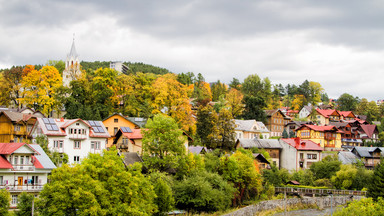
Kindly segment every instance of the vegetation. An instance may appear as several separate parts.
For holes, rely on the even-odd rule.
[[[33,194],[29,194],[25,192],[22,192],[18,197],[18,202],[17,207],[18,211],[15,212],[15,215],[18,216],[31,216],[32,214],[32,203],[34,199],[34,195]]]
[[[353,215],[366,216],[370,216],[383,215],[384,209],[384,201],[382,197],[379,197],[377,201],[376,202],[371,198],[365,198],[361,200],[357,201],[353,201],[352,203],[348,204],[348,206],[334,213],[335,216],[348,216]]]
[[[8,210],[10,206],[11,197],[9,191],[5,189],[1,189],[0,192],[0,215],[4,215],[4,216],[8,215]]]

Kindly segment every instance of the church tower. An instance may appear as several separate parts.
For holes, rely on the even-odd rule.
[[[64,86],[68,87],[70,83],[72,80],[76,80],[77,78],[81,73],[80,68],[80,62],[78,57],[79,57],[76,51],[74,37],[70,52],[67,56],[67,58],[65,64],[65,69],[63,72],[63,86]]]

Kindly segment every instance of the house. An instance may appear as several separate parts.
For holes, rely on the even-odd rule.
[[[292,121],[288,122],[285,126],[285,129],[288,135],[293,134],[296,136],[296,129],[297,129],[303,125],[306,124],[313,124],[312,122],[308,121],[305,122],[301,121]]]
[[[330,125],[334,125],[338,130],[342,131],[341,136],[342,147],[345,148],[351,148],[354,146],[361,146],[363,143],[361,139],[359,138],[359,134],[356,127],[352,127],[348,122],[341,121],[343,122],[330,122]]]
[[[354,164],[359,163],[357,162],[361,159],[359,157],[350,151],[342,151],[338,152],[338,157],[339,161],[343,162],[341,163],[346,165],[349,164]]]
[[[378,142],[378,135],[379,133],[376,125],[362,124],[357,129],[360,135],[360,137],[363,141],[364,142],[374,142],[374,143]]]
[[[289,121],[286,117],[280,110],[276,109],[277,110],[266,110],[265,112],[267,117],[266,126],[270,132],[272,137],[281,137],[284,129],[285,124]]]
[[[325,148],[325,150],[337,150],[341,149],[341,135],[343,132],[337,129],[335,126],[331,125],[325,126],[321,126],[305,124],[296,130],[297,136],[304,140],[310,140],[316,143],[319,143],[321,147]]]
[[[6,188],[11,194],[11,208],[15,208],[18,201],[18,195],[23,192],[27,192],[36,195],[41,191],[48,180],[48,176],[56,166],[52,162],[40,146],[36,144],[16,143],[0,143],[0,189]]]
[[[300,110],[299,114],[299,118],[302,119],[307,118],[312,112],[312,108],[314,108],[310,105],[306,105]]]
[[[202,146],[189,146],[188,149],[189,152],[193,154],[199,155],[200,154],[204,154],[208,152],[208,149],[206,147]]]
[[[117,133],[116,132],[114,143],[113,141],[113,146],[117,146],[116,147],[119,151],[120,152],[133,152],[137,153],[141,155],[142,151],[142,140],[143,136],[141,132],[142,129],[131,129],[128,127],[120,127],[120,128]]]
[[[281,143],[283,148],[281,155],[281,159],[280,166],[289,170],[293,170],[297,171],[301,169],[309,169],[312,163],[320,161],[322,158],[322,152],[324,149],[319,144],[314,142],[310,140],[303,140],[298,137],[297,138],[281,139]]]
[[[249,139],[258,138],[263,137],[261,138],[267,139],[271,136],[268,130],[262,122],[258,122],[255,120],[239,120],[235,119],[235,127],[236,139],[242,138]]]
[[[357,116],[351,111],[339,111],[339,112],[341,115],[341,120],[349,121],[352,120],[356,119]]]
[[[91,120],[87,121],[80,119],[69,119],[37,118],[37,122],[33,127],[31,134],[34,143],[36,141],[36,137],[40,135],[45,135],[48,140],[48,146],[52,151],[56,151],[60,153],[66,153],[69,158],[69,164],[78,163],[90,153],[101,153],[106,147],[107,140],[110,136],[105,127],[101,121],[93,121]]]
[[[337,110],[333,110],[327,109],[328,110],[320,109],[316,109],[316,120],[319,126],[320,125],[329,125],[330,123],[330,121],[339,121],[341,120],[341,116],[339,112]]]
[[[258,153],[254,153],[253,156],[258,163],[259,170],[265,169],[269,169],[271,168],[270,166],[270,162],[262,155],[264,154]]]
[[[37,118],[33,115],[29,114],[25,114],[17,112],[7,111],[1,111],[0,114],[0,142],[4,143],[17,142],[24,142],[28,140],[29,138],[28,136],[32,128],[35,123]]]
[[[281,144],[280,144],[279,140],[275,139],[237,139],[236,144],[236,148],[253,149],[251,148],[263,149],[267,152],[268,152],[271,158],[272,162],[276,167],[280,168],[280,155],[282,148]]]
[[[357,146],[353,148],[351,152],[357,156],[364,164],[366,168],[371,169],[373,169],[376,165],[380,163],[381,159],[384,155],[384,148],[382,147],[359,147]]]
[[[135,122],[119,113],[114,113],[103,120],[103,123],[107,130],[110,136],[110,138],[108,140],[107,148],[111,147],[113,143],[114,139],[116,139],[116,134],[121,127],[128,127],[131,129],[137,129],[143,127],[141,126]]]

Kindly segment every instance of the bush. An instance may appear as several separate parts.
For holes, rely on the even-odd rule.
[[[15,212],[15,215],[18,216],[30,216],[32,213],[32,203],[34,199],[34,195],[33,194],[29,194],[25,192],[22,192],[19,196],[18,198],[19,202],[18,201],[17,207],[19,210]]]
[[[5,189],[1,189],[0,192],[0,215],[8,215],[8,211],[10,204],[11,199],[9,191],[8,191]]]
[[[186,176],[183,180],[176,182],[173,189],[176,202],[176,208],[182,209],[190,211],[205,212],[211,212],[215,211],[224,210],[229,207],[234,196],[235,188],[234,190],[233,186],[226,181],[219,175],[215,173],[211,173],[204,171],[199,172],[195,172],[190,176]]]
[[[331,179],[319,179],[315,181],[314,182],[314,186],[319,187],[323,187],[332,188],[332,184],[330,180]]]
[[[380,196],[377,201],[376,203],[372,198],[366,198],[358,201],[354,201],[347,206],[347,207],[335,212],[334,216],[349,216],[351,215],[368,216],[383,215],[384,209],[384,201]]]

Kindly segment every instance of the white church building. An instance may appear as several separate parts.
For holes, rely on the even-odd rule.
[[[64,86],[68,87],[70,83],[72,80],[76,80],[78,76],[80,76],[81,73],[80,66],[79,56],[76,51],[74,38],[73,40],[70,52],[67,56],[65,63],[65,69],[63,72],[63,86]]]

